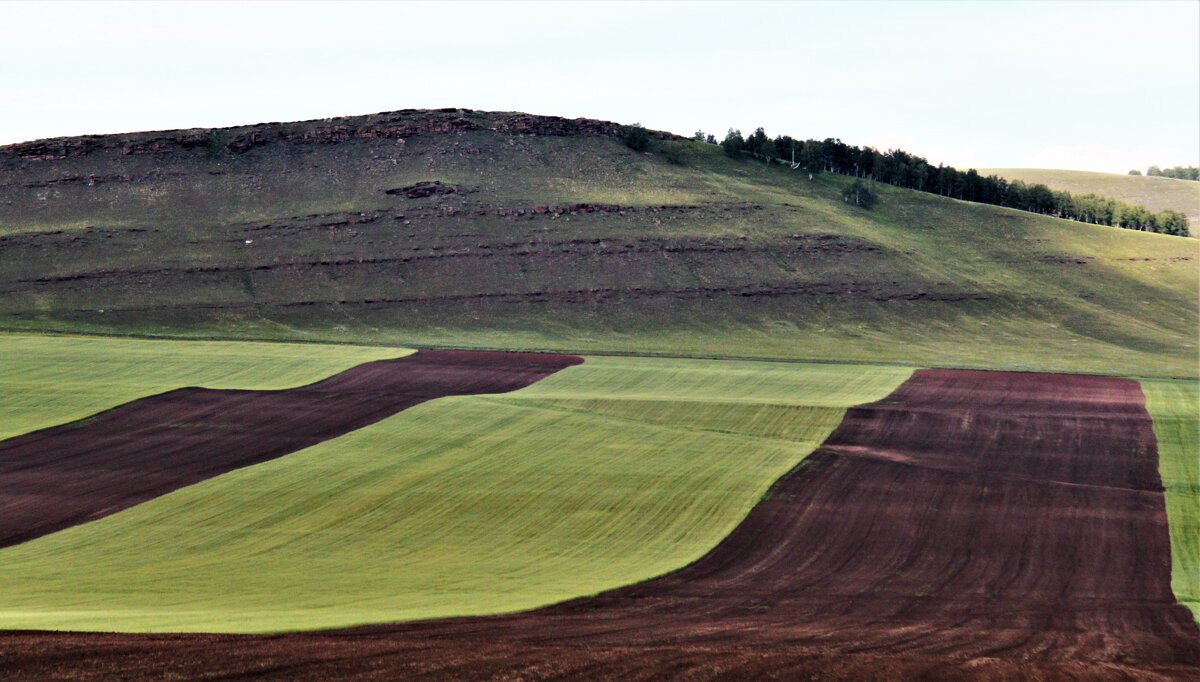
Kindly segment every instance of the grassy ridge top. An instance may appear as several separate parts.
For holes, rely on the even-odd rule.
[[[60,628],[84,630],[260,632],[519,610],[644,580],[694,561],[729,533],[778,477],[798,463],[838,425],[847,406],[882,398],[911,374],[906,368],[665,359],[593,358],[513,394],[446,398],[423,404],[353,433],[273,461],[226,474],[105,518],[0,551],[0,628]]]
[[[193,131],[43,143],[0,149],[6,176],[0,199],[0,328],[204,337],[772,358],[1196,376],[1200,325],[1200,241],[1087,225],[882,186],[878,207],[868,212],[841,200],[848,179],[727,158],[713,145],[665,139],[648,155],[624,147],[613,123],[456,111],[405,113],[221,131]]]
[[[1155,176],[1137,176],[1072,170],[1014,168],[997,168],[993,169],[978,169],[982,175],[996,175],[1011,181],[1020,180],[1028,184],[1040,183],[1059,191],[1064,191],[1074,194],[1093,194],[1113,198],[1131,204],[1142,206],[1154,212],[1168,209],[1178,211],[1187,216],[1190,223],[1200,229],[1200,182]]]

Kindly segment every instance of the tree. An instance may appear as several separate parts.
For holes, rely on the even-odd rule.
[[[790,164],[796,162],[797,151],[800,147],[799,142],[789,136],[783,135],[775,137],[774,141],[776,157]]]
[[[1200,180],[1200,168],[1191,166],[1176,166],[1160,170],[1159,175],[1170,178],[1188,180]]]
[[[805,142],[801,151],[801,161],[804,168],[807,172],[810,180],[823,169],[824,163],[821,143],[814,140],[809,140]]]
[[[756,157],[764,158],[768,164],[774,159],[776,152],[773,140],[767,136],[763,128],[759,127],[745,140],[744,149],[748,151]]]
[[[1189,236],[1188,221],[1185,215],[1177,211],[1169,210],[1165,210],[1156,215],[1156,223],[1157,231],[1170,235],[1183,236]]]
[[[873,192],[875,180],[910,189],[938,194],[963,200],[1001,206],[1088,223],[1185,236],[1189,234],[1186,215],[1170,211],[1153,213],[1144,208],[1094,194],[1078,195],[1053,190],[1042,184],[1027,185],[1020,181],[1010,182],[996,175],[983,176],[975,169],[960,170],[944,165],[932,166],[925,158],[897,149],[890,149],[884,154],[873,148],[847,145],[837,138],[800,141],[784,134],[771,140],[760,126],[747,138],[731,128],[721,145],[728,156],[735,158],[746,152],[770,162],[781,157],[795,169],[803,167],[811,179],[823,170],[865,180],[866,184],[857,181],[843,193],[844,201],[868,208],[876,199]],[[1179,166],[1164,169],[1151,165],[1146,174],[1194,180],[1200,179],[1200,168]],[[1134,169],[1129,175],[1141,175]]]
[[[876,161],[879,153],[873,148],[868,147],[863,149],[858,159],[858,166],[861,176],[875,178]]]
[[[713,134],[708,134],[705,140],[706,143],[711,144],[717,144],[717,140]]]
[[[740,131],[730,128],[721,144],[726,155],[732,158],[737,158],[745,145],[745,141]]]
[[[1135,176],[1141,176],[1142,174],[1140,170],[1133,169],[1135,170],[1129,170],[1128,175]]]
[[[205,148],[207,156],[211,159],[219,158],[225,150],[225,146],[228,142],[228,135],[227,131],[219,129],[212,129],[207,134],[205,138]]]
[[[644,152],[649,148],[650,142],[649,132],[638,123],[636,123],[627,129],[624,138],[625,144],[631,149],[638,152]]]
[[[764,135],[760,141],[755,153],[762,157],[768,164],[773,163],[778,154],[775,142]]]
[[[843,194],[843,198],[846,203],[850,203],[861,208],[869,209],[873,207],[877,199],[876,196],[862,180],[856,178],[854,182]]]
[[[697,130],[693,135],[692,140],[702,142],[705,140],[705,133],[701,130]]]

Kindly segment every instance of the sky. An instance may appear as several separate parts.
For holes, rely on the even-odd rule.
[[[1114,172],[1200,163],[1200,1],[1172,2],[794,2],[578,2],[406,2],[0,3],[0,144],[59,136],[288,121],[412,108],[458,107],[606,119],[688,134],[700,129],[722,137],[729,127],[809,138],[837,137],[850,144],[895,147],[958,167],[1044,167]]]

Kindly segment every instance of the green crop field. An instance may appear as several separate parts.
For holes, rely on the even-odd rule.
[[[407,355],[411,350],[314,344],[183,342],[139,340],[94,337],[0,334],[0,439],[78,419],[129,401],[181,387],[196,386],[211,388],[280,389],[308,384],[363,362]]]
[[[911,373],[907,368],[816,364],[595,357],[523,390],[505,395],[446,398],[418,406],[381,422],[287,457],[211,479],[100,520],[0,551],[0,627],[140,631],[274,631],[524,609],[649,578],[697,559],[736,526],[774,480],[803,459],[835,428],[847,406],[883,398]]]
[[[1191,609],[1200,623],[1200,385],[1193,381],[1157,381],[1143,380],[1141,384],[1154,425],[1160,460],[1160,472],[1165,489],[1166,504],[1170,527],[1172,552],[1172,586],[1178,601]]]
[[[208,154],[200,148],[143,155],[99,152],[49,161],[5,160],[13,180],[0,189],[0,330],[49,330],[218,339],[318,340],[394,346],[439,345],[678,356],[834,360],[881,364],[1136,373],[1161,377],[1195,377],[1200,327],[1200,241],[1083,224],[880,185],[878,206],[868,211],[842,201],[849,178],[823,173],[812,179],[785,166],[727,158],[716,145],[675,141],[681,164],[668,163],[660,153],[634,154],[615,137],[562,134],[531,135],[497,132],[507,114],[418,112],[399,116],[407,124],[466,120],[479,127],[462,132],[417,134],[404,140],[355,138],[321,146],[275,140],[241,153]],[[455,190],[449,195],[413,198],[385,191],[436,179]],[[613,204],[605,211],[549,211],[580,203]],[[319,123],[285,124],[287,131],[319,131]],[[387,117],[346,119],[351,127]],[[86,177],[129,178],[87,184]]]
[[[1156,212],[1168,209],[1178,211],[1188,216],[1194,236],[1200,233],[1200,182],[1155,176],[1136,176],[1085,171],[1046,169],[1014,168],[978,169],[982,175],[996,175],[1009,180],[1020,180],[1028,184],[1044,184],[1052,189],[1077,194],[1095,194],[1116,199],[1130,204],[1142,206]]]

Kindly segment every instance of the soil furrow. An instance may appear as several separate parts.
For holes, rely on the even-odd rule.
[[[292,679],[592,678],[623,679],[1192,679],[1200,679],[1200,633],[1187,610],[1175,603],[1170,584],[1170,549],[1153,432],[1137,382],[1106,377],[940,370],[921,371],[883,401],[851,410],[824,445],[776,483],[733,533],[696,563],[652,581],[515,615],[372,626],[340,631],[268,636],[11,633],[0,635],[0,675],[23,677],[246,677]]]
[[[97,519],[177,489],[229,471],[273,459],[366,426],[419,403],[444,396],[504,392],[522,388],[558,370],[583,361],[576,356],[470,351],[421,351],[405,358],[367,363],[308,386],[282,391],[219,390],[184,388],[129,403],[85,419],[0,442],[0,548],[16,544],[77,524]]]

